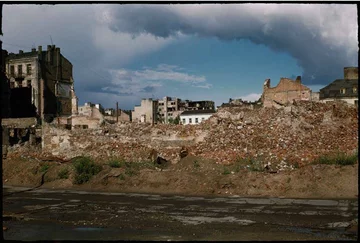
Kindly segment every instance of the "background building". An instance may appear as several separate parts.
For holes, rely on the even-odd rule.
[[[212,101],[193,101],[185,100],[183,104],[184,110],[215,110],[215,103]]]
[[[196,124],[200,123],[205,120],[206,120],[212,116],[215,112],[215,110],[188,110],[190,111],[185,111],[181,113],[180,118],[181,124],[187,125],[188,124]]]
[[[158,102],[150,98],[148,99],[142,99],[141,104],[140,106],[136,106],[134,107],[134,111],[132,111],[132,121],[135,122],[152,123],[152,124],[157,122],[157,120]]]
[[[346,102],[350,104],[358,105],[358,67],[344,67],[344,79],[337,79],[325,87],[320,90],[320,100],[323,102],[333,101],[337,100],[341,100]]]
[[[167,123],[169,122],[169,119],[174,119],[181,114],[182,110],[180,110],[180,108],[181,100],[178,98],[164,97],[163,99],[159,99],[158,102],[158,122]]]

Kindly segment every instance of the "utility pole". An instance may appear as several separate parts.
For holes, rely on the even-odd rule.
[[[118,102],[116,102],[116,121],[118,124]]]

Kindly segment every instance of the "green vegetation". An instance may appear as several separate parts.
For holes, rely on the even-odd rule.
[[[42,173],[47,172],[47,170],[51,167],[47,164],[45,164],[41,166],[39,171]]]
[[[58,177],[61,179],[68,179],[69,175],[69,171],[68,168],[64,168],[60,170],[58,174]]]
[[[231,173],[229,169],[230,168],[224,167],[223,173],[221,174],[226,175],[227,175]]]
[[[115,168],[119,168],[123,166],[124,162],[124,161],[117,159],[113,159],[111,160],[110,160],[108,164],[109,164],[110,167]]]
[[[169,124],[180,124],[180,116],[178,116],[174,119],[175,118],[169,118],[168,121]]]
[[[121,180],[125,180],[125,178],[124,174],[121,174],[117,177]]]
[[[334,154],[323,155],[319,157],[313,161],[313,164],[319,164],[338,165],[344,166],[347,165],[353,165],[357,163],[358,159],[358,154],[357,152],[351,155],[347,155],[346,153],[342,152],[336,152],[338,153]]]
[[[198,160],[194,160],[193,164],[194,162],[194,168],[199,168],[200,166],[200,165]]]
[[[238,157],[234,165],[233,164],[234,170],[235,172],[239,172],[242,168],[246,169],[250,171],[264,171],[262,159],[260,158],[254,158],[252,157],[248,158],[244,158]]]
[[[90,180],[92,176],[97,174],[102,170],[101,166],[94,163],[90,158],[86,157],[77,157],[72,160],[72,162],[76,173],[74,183],[77,184],[82,184]]]

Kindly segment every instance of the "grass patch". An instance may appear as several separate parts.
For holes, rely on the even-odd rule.
[[[347,154],[343,152],[339,152],[335,154],[322,155],[313,161],[313,164],[318,164],[337,165],[345,166],[348,165],[353,165],[357,163],[358,159],[358,154],[357,152],[351,155],[347,155]]]
[[[76,172],[75,177],[74,183],[77,184],[82,184],[90,180],[93,176],[97,174],[102,170],[101,166],[96,164],[88,157],[75,157],[72,162]]]
[[[117,177],[121,180],[125,180],[125,175],[123,174],[121,174]]]
[[[248,170],[251,171],[259,172],[264,171],[262,159],[260,158],[252,158],[254,157],[244,158],[238,157],[234,165],[233,165],[235,173],[236,172],[238,172],[243,168]]]
[[[69,172],[68,168],[64,168],[60,170],[58,174],[59,179],[68,179],[69,177]]]
[[[200,166],[200,165],[198,160],[194,160],[193,164],[194,168],[199,168]]]
[[[231,173],[229,169],[230,168],[224,167],[224,169],[222,173],[223,175],[227,175]]]
[[[114,168],[118,168],[123,167],[124,162],[121,160],[117,159],[113,159],[108,162],[108,163],[110,167]]]
[[[42,173],[46,172],[50,167],[48,164],[45,164],[41,166],[39,171]]]
[[[137,171],[133,170],[135,169],[127,168],[125,171],[125,173],[127,176],[132,177],[132,176],[137,175]]]

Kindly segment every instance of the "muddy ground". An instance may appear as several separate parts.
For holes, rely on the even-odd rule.
[[[317,164],[319,165],[309,165],[288,171],[280,171],[276,173],[251,171],[243,168],[218,164],[213,161],[189,155],[176,164],[172,164],[161,170],[155,167],[141,168],[119,168],[113,168],[105,162],[95,161],[102,164],[102,171],[93,177],[87,182],[81,185],[74,184],[74,178],[75,172],[71,162],[60,163],[55,161],[43,161],[37,158],[9,157],[3,161],[3,185],[34,187],[41,186],[45,188],[85,190],[116,192],[133,192],[163,194],[198,195],[233,195],[257,197],[315,198],[358,198],[358,164],[343,166]],[[68,179],[59,179],[59,172],[65,168],[69,169],[69,175]]]
[[[214,241],[229,240],[357,240],[357,225],[358,203],[356,199],[350,200],[320,200],[237,197],[239,196],[194,197],[131,193],[103,193],[80,191],[41,189],[36,189],[29,191],[25,188],[5,187],[3,191],[3,224],[6,228],[3,234],[6,240],[146,240],[173,241],[196,240]]]

